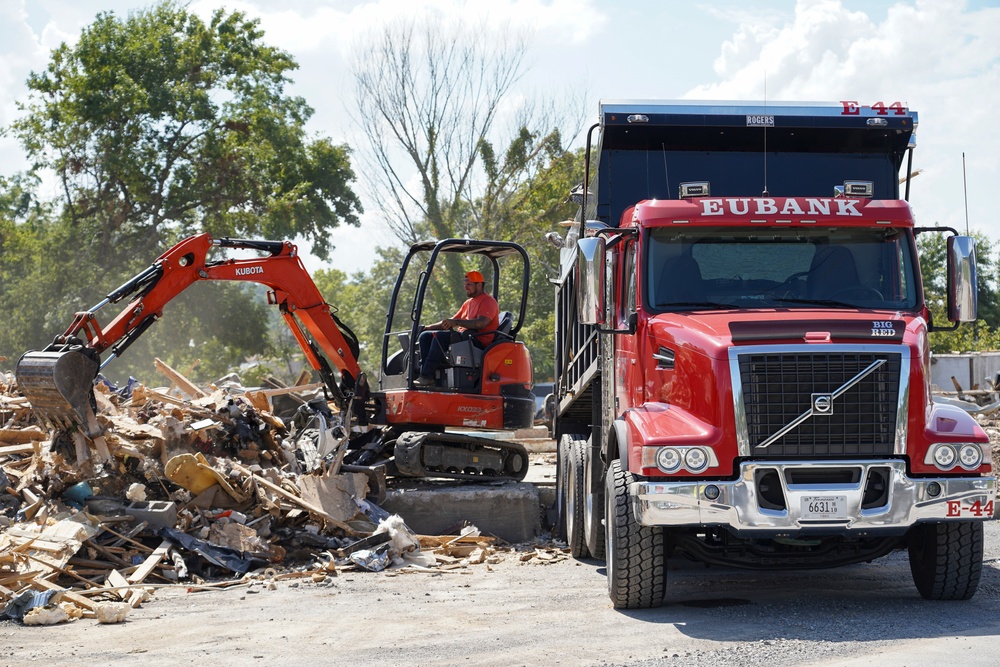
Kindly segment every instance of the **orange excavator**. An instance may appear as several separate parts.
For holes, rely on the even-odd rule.
[[[428,476],[461,479],[524,479],[529,455],[520,443],[470,435],[469,430],[509,431],[532,426],[536,407],[532,393],[532,365],[527,347],[515,338],[524,321],[531,264],[524,249],[517,243],[460,239],[413,244],[403,262],[389,303],[383,340],[379,392],[371,394],[377,408],[372,421],[388,425],[379,444],[366,444],[357,455],[348,454],[347,462],[362,465],[392,449],[396,472],[408,476]],[[437,371],[431,389],[414,386],[420,369],[418,337],[425,325],[453,315],[458,305],[445,299],[443,305],[434,306],[434,293],[448,292],[445,286],[450,273],[442,268],[455,259],[471,260],[488,279],[488,290],[503,308],[516,303],[517,313],[501,310],[498,330],[476,334],[494,333],[492,343],[481,349],[470,336],[450,344],[445,365]]]
[[[97,374],[162,316],[165,305],[191,285],[202,280],[254,282],[268,287],[268,303],[276,305],[312,367],[323,381],[327,400],[339,409],[351,458],[365,464],[394,463],[397,474],[480,480],[524,478],[528,455],[519,444],[469,435],[468,430],[517,429],[531,424],[531,364],[525,345],[514,340],[515,328],[507,328],[487,350],[469,349],[457,343],[438,377],[438,386],[428,391],[414,388],[411,360],[417,359],[415,342],[382,361],[382,391],[372,392],[358,364],[359,340],[324,299],[300,260],[296,246],[289,241],[217,239],[202,233],[179,242],[89,310],[77,313],[69,327],[44,350],[25,352],[14,369],[18,384],[40,420],[56,430],[79,430],[91,437],[100,436],[93,387]],[[519,326],[523,315],[527,284],[527,258],[520,246],[498,242],[445,241],[438,244],[418,280],[410,331],[414,342],[420,329],[420,306],[439,252],[458,253],[463,242],[473,258],[480,258],[493,268],[494,297],[500,283],[498,259],[519,252],[524,261]],[[395,306],[407,280],[406,268],[420,251],[411,249],[394,289],[386,334],[388,340]],[[101,308],[127,299],[127,304],[107,326],[100,326],[96,314]],[[255,250],[263,256],[208,260],[213,249]]]

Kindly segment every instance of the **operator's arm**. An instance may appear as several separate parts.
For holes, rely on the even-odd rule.
[[[466,319],[448,318],[439,323],[439,328],[448,329],[459,327],[467,329],[478,330],[485,328],[489,324],[490,320],[487,316],[480,316],[473,319]]]

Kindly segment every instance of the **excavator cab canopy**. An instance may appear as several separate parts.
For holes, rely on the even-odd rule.
[[[412,379],[418,337],[424,326],[453,316],[466,297],[462,289],[461,277],[470,270],[478,270],[485,278],[484,290],[498,301],[500,312],[500,331],[506,340],[514,340],[524,322],[530,273],[530,265],[526,251],[516,243],[491,240],[448,239],[413,244],[402,264],[390,301],[382,347],[381,387],[386,390],[406,386]]]

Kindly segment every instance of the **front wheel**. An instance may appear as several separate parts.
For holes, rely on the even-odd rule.
[[[984,546],[984,532],[983,523],[978,521],[917,524],[911,529],[908,538],[909,562],[914,583],[922,597],[929,600],[968,600],[975,594],[981,576]]]
[[[633,513],[631,500],[628,494],[628,486],[633,480],[632,473],[622,469],[620,460],[615,460],[610,463],[606,478],[605,546],[608,587],[611,600],[615,609],[634,609],[655,607],[661,605],[665,594],[666,580],[665,547],[664,532],[661,527],[649,527],[638,524]]]

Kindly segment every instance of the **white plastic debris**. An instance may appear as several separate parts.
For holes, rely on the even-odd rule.
[[[98,622],[102,624],[112,624],[119,623],[125,620],[131,608],[128,603],[122,602],[104,602],[96,604],[94,611]]]

